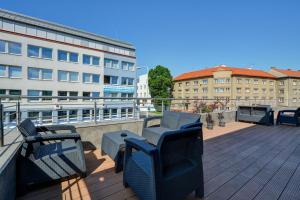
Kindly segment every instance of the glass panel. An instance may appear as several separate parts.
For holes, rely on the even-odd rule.
[[[134,64],[132,63],[128,63],[129,69],[129,70],[133,71],[134,69]]]
[[[38,96],[40,95],[40,91],[36,90],[28,90],[28,96],[35,96],[33,97]],[[38,98],[29,98],[30,101],[37,101],[40,99]]]
[[[70,58],[69,57],[70,62],[78,62],[78,54],[76,53],[71,53],[69,54]]]
[[[52,91],[42,91],[42,96],[52,96]],[[50,101],[53,99],[49,98],[42,98],[42,100],[46,101]]]
[[[58,60],[61,61],[67,61],[67,52],[66,51],[58,50]]]
[[[119,68],[118,65],[118,61],[116,60],[112,60],[112,67],[115,68]]]
[[[9,66],[9,77],[12,78],[21,78],[22,67],[21,69],[21,67],[13,66]]]
[[[28,45],[28,49],[27,53],[29,57],[39,57],[39,47],[31,45]]]
[[[15,95],[20,96],[21,94],[21,90],[9,90],[9,95]],[[19,98],[9,98],[9,100],[16,100]]]
[[[91,74],[83,73],[83,82],[86,83],[90,83],[91,81]]]
[[[122,64],[122,69],[124,70],[128,70],[128,63],[123,61]]]
[[[110,110],[108,109],[104,109],[103,112],[103,118],[105,119],[109,119],[110,117]]]
[[[131,78],[128,78],[128,85],[133,85],[133,80],[135,79]]]
[[[90,97],[91,95],[91,93],[89,92],[83,92],[83,97]],[[82,100],[91,100],[86,98],[85,98]]]
[[[21,54],[21,44],[19,43],[12,42],[8,42],[8,52],[14,54]]]
[[[69,120],[76,121],[77,119],[77,110],[69,110]]]
[[[28,68],[28,79],[39,79],[39,73],[40,69],[36,68]]]
[[[118,84],[118,78],[119,77],[115,76],[110,77],[112,78],[111,82],[113,83],[111,84]]]
[[[73,82],[77,82],[78,80],[78,72],[71,72],[69,73],[70,77],[70,81]]]
[[[104,75],[104,84],[110,84],[110,76]]]
[[[113,108],[115,109],[111,109],[112,113],[112,118],[117,118],[118,117],[117,114],[117,109]]]
[[[39,119],[39,112],[28,112],[28,118],[32,120],[33,122],[37,122]]]
[[[52,59],[52,49],[48,48],[42,48],[42,58],[51,59]]]
[[[6,66],[0,65],[0,77],[5,77],[6,75]]]
[[[42,121],[44,122],[48,122],[48,123],[52,122],[52,111],[43,111],[42,114]]]
[[[100,58],[98,57],[92,57],[92,64],[95,65],[99,65],[100,61]]]
[[[126,85],[127,83],[127,78],[123,77],[122,76],[121,83],[122,85]]]
[[[90,64],[90,62],[91,56],[87,55],[83,55],[83,64]]]
[[[127,109],[123,108],[121,110],[121,117],[124,118],[126,117],[126,110]]]
[[[90,110],[82,110],[82,115],[84,119],[89,119],[90,117]]]
[[[111,60],[109,59],[104,59],[104,66],[110,68],[111,66]]]
[[[92,97],[99,97],[100,96],[100,92],[92,92]]]
[[[2,40],[0,40],[0,52],[5,53],[6,52],[6,48],[5,45],[6,47],[6,42]]]
[[[58,119],[64,121],[67,119],[67,111],[58,111]]]
[[[58,91],[58,96],[67,96],[67,91]],[[58,98],[58,100],[67,100],[67,98]]]
[[[68,81],[68,72],[64,71],[58,71],[58,80],[61,81]]]
[[[73,92],[69,92],[69,96],[76,97],[78,97],[78,92],[71,91]],[[74,99],[70,98],[70,101],[76,101],[79,99]]]
[[[99,83],[100,81],[100,76],[98,75],[93,74],[92,77],[93,83]]]
[[[52,80],[52,70],[50,69],[42,69],[42,79],[45,80]]]
[[[6,90],[4,89],[0,89],[0,97],[2,95],[6,95]],[[6,98],[1,98],[1,100],[6,100]]]

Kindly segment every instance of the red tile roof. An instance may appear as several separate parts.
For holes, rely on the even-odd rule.
[[[185,73],[178,76],[174,78],[175,81],[191,79],[213,76],[213,74],[214,72],[223,70],[224,71],[231,71],[232,73],[232,75],[236,75],[254,77],[270,78],[274,78],[276,77],[271,74],[261,70],[248,69],[244,68],[239,68],[227,67],[222,65],[216,67],[199,70]]]
[[[300,77],[300,71],[295,71],[288,69],[287,70],[274,68],[272,69],[281,73],[290,77]]]

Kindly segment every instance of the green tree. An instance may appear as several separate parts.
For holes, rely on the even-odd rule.
[[[148,76],[148,84],[150,92],[152,98],[168,98],[172,97],[173,83],[173,79],[172,77],[169,69],[163,66],[159,65],[152,69],[150,70]],[[160,101],[155,101],[154,103],[156,106],[162,102]],[[165,101],[164,100],[165,105],[167,105],[171,102]]]

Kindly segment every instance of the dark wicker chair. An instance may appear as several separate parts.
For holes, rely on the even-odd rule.
[[[276,123],[277,125],[284,124],[290,124],[298,126],[300,126],[300,106],[298,109],[294,110],[283,110],[279,111],[277,116]]]
[[[202,129],[201,126],[186,129],[166,132],[162,135],[156,147],[148,143],[133,139],[125,139],[126,144],[124,170],[123,176],[124,186],[126,187],[130,186],[139,198],[143,200],[178,200],[183,199],[188,195],[194,191],[196,196],[201,198],[204,194],[203,173],[202,159],[203,149]]]
[[[56,125],[35,127],[30,119],[26,119],[17,126],[19,130],[24,137],[24,142],[18,160],[18,185],[19,193],[25,193],[30,186],[49,181],[57,180],[78,175],[85,177],[86,175],[86,166],[81,139],[74,126],[64,125]]]

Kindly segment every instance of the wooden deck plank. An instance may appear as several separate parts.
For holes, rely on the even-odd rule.
[[[246,183],[252,178],[265,166],[270,162],[283,150],[286,145],[290,145],[294,140],[297,136],[293,137],[289,137],[282,140],[281,139],[272,145],[273,145],[272,149],[266,154],[261,157],[254,163],[233,178],[225,184],[219,188],[210,196],[206,199],[221,199],[223,200],[228,199],[233,195]],[[281,143],[278,145],[279,141]]]
[[[252,199],[256,197],[257,199],[279,198],[283,200],[288,199],[299,199],[300,195],[300,169],[298,161],[298,154],[299,152],[297,147],[300,143],[300,129],[295,127],[281,126],[270,127],[237,122],[226,124],[226,127],[215,127],[213,131],[204,129],[204,157],[205,193],[207,197],[204,199]],[[65,199],[63,200],[96,199],[115,200],[119,199],[136,200],[138,199],[130,188],[124,188],[122,184],[122,173],[114,174],[114,163],[108,156],[102,156],[99,150],[89,151],[85,152],[88,174],[84,179],[76,178],[33,191],[18,199]],[[187,200],[195,200],[194,195],[192,194],[187,197]],[[282,179],[282,183],[277,182]]]

